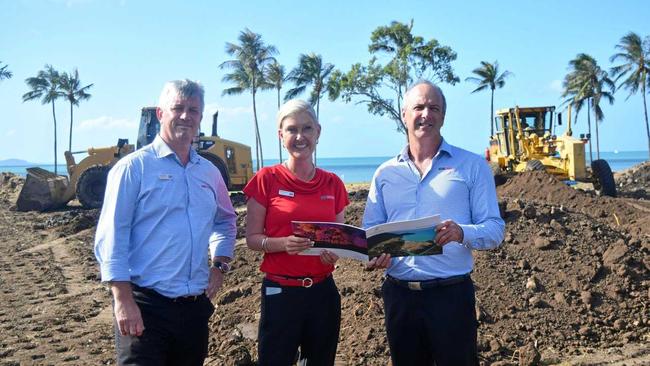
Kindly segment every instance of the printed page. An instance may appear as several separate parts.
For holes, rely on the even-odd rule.
[[[443,248],[435,243],[434,240],[436,235],[435,226],[441,222],[439,215],[435,215],[415,220],[395,222],[379,225],[369,228],[366,232],[367,238],[368,254],[369,258],[373,258],[383,253],[387,253],[394,257],[435,255],[442,254]]]
[[[434,227],[442,222],[439,215],[434,215],[417,219],[404,221],[398,221],[387,223],[381,224],[371,227],[366,230],[366,236],[369,237],[379,234],[387,232],[392,232],[410,230],[427,228],[428,227]]]
[[[299,254],[304,255],[319,255],[324,250],[328,250],[336,254],[340,257],[345,257],[352,258],[364,261],[368,261],[366,235],[363,229],[350,225],[337,223],[325,222],[315,222],[293,221],[292,226],[294,235],[311,239],[314,243],[313,248],[304,251]]]

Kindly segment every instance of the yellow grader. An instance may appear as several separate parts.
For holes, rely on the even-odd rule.
[[[68,177],[57,175],[41,168],[28,168],[26,180],[15,205],[19,211],[46,211],[63,206],[76,197],[84,208],[97,208],[102,206],[108,172],[118,160],[135,150],[134,145],[128,143],[128,139],[119,139],[117,145],[103,148],[91,148],[86,151],[72,152],[66,150],[65,154]],[[253,175],[251,150],[249,146],[221,138],[217,134],[217,113],[213,114],[212,133],[210,137],[200,133],[195,140],[194,147],[198,153],[216,166],[219,170],[229,190],[240,190]],[[151,143],[160,130],[160,122],[156,116],[156,107],[146,107],[142,109],[137,142],[137,148]],[[73,155],[79,153],[87,153],[87,156],[77,163]]]
[[[572,136],[571,123],[571,108],[569,112],[567,127],[564,133],[558,137],[555,133],[555,125],[562,125],[561,114],[555,112],[555,107],[549,105],[543,107],[516,107],[497,110],[495,120],[497,126],[495,135],[490,137],[490,144],[486,152],[486,157],[492,168],[497,184],[504,180],[504,174],[535,170],[544,170],[563,180],[568,181],[591,183],[599,194],[616,197],[616,186],[611,169],[607,161],[601,159],[592,161],[590,169],[586,167],[585,146],[590,136],[581,135],[579,139]]]

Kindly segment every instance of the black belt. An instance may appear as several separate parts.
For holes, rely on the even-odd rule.
[[[421,290],[434,288],[439,287],[443,287],[458,284],[464,282],[470,279],[470,274],[463,274],[465,275],[454,276],[446,278],[434,279],[430,280],[418,281],[410,281],[397,279],[387,274],[386,279],[390,282],[405,288],[412,290]]]
[[[173,298],[168,297],[161,294],[153,289],[141,287],[136,285],[132,284],[133,291],[139,292],[147,295],[163,299],[172,302],[181,304],[192,303],[196,302],[200,300],[207,295],[205,293],[198,295],[184,296]]]

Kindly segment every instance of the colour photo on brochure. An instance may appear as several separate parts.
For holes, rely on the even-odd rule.
[[[439,215],[435,215],[413,220],[392,222],[374,226],[365,230],[355,226],[345,224],[326,222],[292,221],[292,226],[294,235],[311,239],[314,243],[313,247],[300,253],[302,255],[318,255],[324,250],[330,251],[341,257],[346,257],[366,261],[379,256],[383,253],[387,253],[394,257],[434,255],[442,254],[442,247],[435,244],[435,226],[441,222]]]

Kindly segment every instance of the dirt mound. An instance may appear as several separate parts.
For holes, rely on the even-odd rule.
[[[518,174],[497,189],[498,196],[515,200],[519,198],[538,203],[550,205],[555,208],[584,214],[608,225],[616,226],[628,232],[633,239],[641,241],[648,240],[648,228],[650,224],[650,205],[647,200],[633,200],[624,198],[629,191],[621,190],[623,198],[614,198],[603,196],[598,196],[592,191],[585,191],[571,188],[556,178],[542,171],[534,171]]]
[[[623,192],[623,196],[634,198],[650,199],[650,191],[648,191],[648,187],[650,187],[650,161],[645,162],[615,175],[615,179],[619,190]]]
[[[497,189],[506,225],[506,237],[501,247],[495,250],[475,253],[475,270],[472,276],[476,284],[480,356],[482,364],[507,365],[543,363],[598,364],[620,361],[629,364],[650,364],[650,221],[650,204],[642,197],[609,198],[574,189],[543,172],[527,172],[513,177]],[[0,205],[0,235],[5,239],[0,249],[0,302],[6,304],[0,310],[0,365],[35,364],[105,364],[113,362],[112,326],[110,296],[98,279],[98,270],[92,251],[93,237],[98,211],[73,208],[49,213],[21,213],[8,210],[6,205]],[[210,347],[206,365],[253,365],[257,358],[256,338],[260,299],[260,254],[247,249],[244,242],[245,207],[240,194],[232,197],[238,216],[238,243],[233,268],[216,300],[216,310],[210,322]],[[342,297],[342,320],[337,363],[349,365],[387,365],[390,361],[383,323],[383,306],[380,294],[382,272],[365,270],[360,262],[341,259],[334,274]],[[345,221],[360,226],[368,187],[362,185],[352,188]],[[20,179],[9,177],[0,179],[0,199],[10,202],[8,197],[19,192]],[[642,189],[648,189],[648,182],[633,177]],[[637,186],[622,184],[618,181],[623,193]]]
[[[0,175],[0,202],[4,205],[14,206],[24,182],[25,179],[12,173],[2,172]]]

